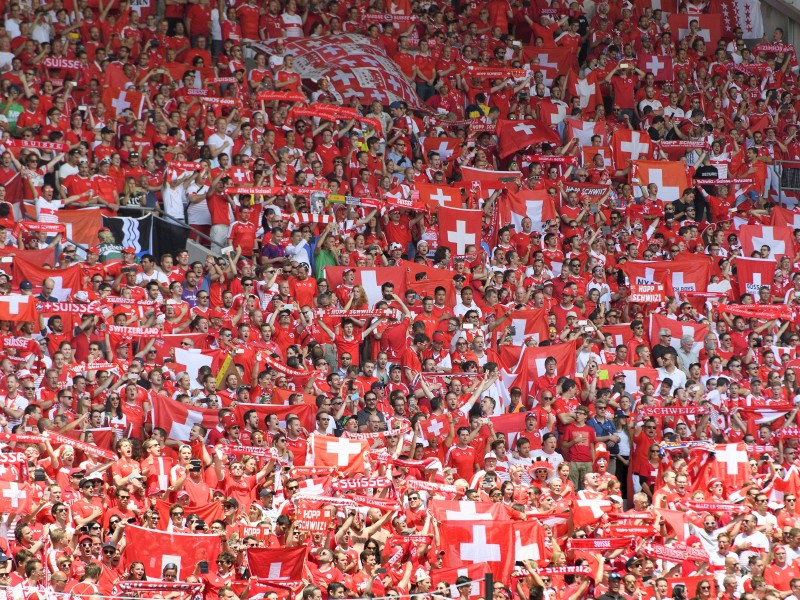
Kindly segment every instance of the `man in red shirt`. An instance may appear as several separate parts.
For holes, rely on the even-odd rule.
[[[241,248],[241,256],[249,258],[252,258],[256,243],[256,237],[257,229],[250,219],[252,210],[249,206],[240,208],[238,219],[230,227],[228,235],[228,245]]]
[[[316,306],[315,299],[318,293],[318,289],[316,279],[309,277],[309,265],[301,262],[298,266],[298,276],[290,280],[290,293],[300,307],[311,306]]]
[[[596,435],[593,427],[587,425],[588,410],[585,406],[580,406],[574,411],[575,421],[567,426],[564,433],[563,447],[568,450],[568,458],[570,462],[570,479],[577,490],[582,489],[584,477],[587,473],[591,473],[595,452],[594,444]]]
[[[458,438],[457,445],[451,447],[446,454],[446,466],[455,468],[458,473],[458,477],[470,481],[475,472],[478,470],[478,462],[475,449],[469,445],[470,437],[470,429],[467,427],[460,427],[457,432]]]

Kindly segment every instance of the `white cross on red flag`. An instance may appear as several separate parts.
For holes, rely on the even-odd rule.
[[[544,142],[561,146],[561,141],[557,132],[549,126],[547,122],[542,121],[528,120],[520,121],[499,119],[496,130],[499,141],[498,148],[502,159],[520,150],[529,146]]]
[[[260,548],[247,548],[247,561],[251,575],[261,580],[273,582],[294,582],[302,580],[305,575],[305,566],[308,548],[303,545],[298,547]]]
[[[451,549],[444,555],[443,564],[445,568],[463,567],[473,564],[485,563],[487,568],[497,581],[509,582],[515,561],[520,560],[545,560],[550,552],[546,546],[544,538],[544,529],[538,521],[470,521],[446,520],[441,525],[442,546]]]
[[[131,89],[121,89],[113,86],[105,87],[103,95],[103,102],[107,110],[107,117],[111,119],[119,118],[126,109],[130,108],[136,117],[140,119],[143,105],[143,97],[142,93]]]
[[[20,294],[8,294],[10,295],[0,296],[0,320],[19,322],[35,322],[38,320],[36,306],[36,302],[34,296],[27,296]]]
[[[207,561],[211,566],[222,550],[220,537],[216,534],[180,533],[168,532],[144,528],[128,524],[125,530],[126,550],[123,554],[123,563],[125,567],[136,561],[142,561],[147,572],[161,573],[167,564],[174,564],[177,568],[178,580],[184,580],[195,571],[197,564],[201,561]]]
[[[673,63],[672,57],[647,53],[641,53],[638,59],[638,67],[646,73],[652,73],[655,81],[672,81],[674,76]]]
[[[0,481],[0,512],[7,513],[25,513],[29,511],[30,497],[28,493],[28,484],[6,481]]]
[[[792,227],[787,226],[743,225],[740,230],[739,235],[742,245],[743,254],[748,257],[755,251],[760,251],[765,246],[769,248],[769,259],[777,260],[784,256],[794,257],[794,250],[793,231]]]
[[[483,212],[479,210],[463,209],[441,206],[438,211],[439,225],[439,246],[446,246],[450,248],[452,254],[459,255],[465,254],[470,246],[480,247],[481,241],[482,216]]]
[[[309,444],[312,451],[313,466],[334,467],[344,474],[352,475],[366,472],[364,455],[369,451],[369,442],[342,437],[328,436],[313,434]]]
[[[619,168],[624,168],[630,161],[649,158],[653,152],[653,145],[649,137],[645,132],[635,131],[628,129],[618,129],[613,133],[612,144],[611,142],[614,164]]]

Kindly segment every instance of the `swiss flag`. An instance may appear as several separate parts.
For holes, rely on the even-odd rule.
[[[132,109],[136,118],[140,118],[142,111],[144,99],[142,93],[136,91],[132,89],[122,89],[114,87],[107,87],[103,94],[103,102],[106,107],[108,117],[113,120],[119,117],[128,108]]]
[[[610,336],[614,339],[614,346],[625,345],[633,338],[633,332],[629,324],[608,325],[604,324],[603,327],[603,332],[607,337]]]
[[[451,521],[442,523],[441,528],[442,545],[451,549],[444,556],[443,567],[456,568],[475,564],[486,563],[487,570],[491,571],[497,581],[509,582],[515,561],[520,560],[530,560],[539,561],[545,558],[547,551],[544,540],[544,532],[541,524],[536,521],[501,521],[497,522],[475,521]]]
[[[697,477],[697,481],[707,481],[714,477],[723,481],[727,493],[737,490],[741,490],[745,482],[749,480],[749,471],[747,447],[744,442],[728,444],[721,444],[715,445],[712,456],[706,461]]]
[[[574,70],[570,69],[567,75],[567,86],[570,97],[580,97],[580,107],[594,113],[597,106],[603,102],[597,73],[593,71],[588,73],[585,78],[579,78]]]
[[[646,187],[653,182],[658,186],[657,198],[662,201],[674,201],[679,199],[683,193],[690,185],[686,170],[685,164],[679,161],[655,161],[635,160],[631,174],[632,182],[637,179],[642,186]]]
[[[473,246],[479,249],[481,244],[482,220],[483,212],[480,210],[464,209],[441,206],[438,211],[439,229],[439,246],[446,246],[450,248],[452,255],[465,255],[468,247]]]
[[[460,596],[460,591],[455,584],[457,578],[463,576],[468,578],[472,583],[470,588],[469,597],[474,598],[482,597],[485,578],[486,568],[485,564],[478,563],[459,567],[436,569],[432,569],[430,573],[432,590],[436,588],[440,582],[446,583],[450,588],[450,597],[457,598]]]
[[[427,205],[431,211],[435,211],[439,206],[447,206],[460,209],[463,205],[461,190],[459,188],[442,185],[417,183],[415,185],[419,195],[419,199]]]
[[[227,174],[234,181],[234,185],[240,185],[253,183],[252,173],[250,170],[240,166],[236,166],[229,169]]]
[[[372,268],[362,268],[356,269],[354,285],[361,285],[364,289],[371,306],[382,300],[381,285],[386,282],[392,282],[395,286],[395,294],[401,297],[405,294],[406,286],[406,270],[402,267],[376,267]],[[325,274],[331,290],[335,291],[342,282],[344,270],[350,267],[325,267]]]
[[[53,294],[61,303],[68,300],[72,294],[82,289],[82,272],[80,267],[76,265],[63,269],[48,269],[25,260],[17,255],[12,264],[12,271],[13,281],[17,284],[26,279],[30,281],[34,288],[40,288],[43,282],[47,278],[53,279],[55,283]]]
[[[656,81],[672,81],[674,77],[673,70],[673,57],[646,53],[641,53],[638,59],[638,68],[647,73],[652,73]]]
[[[669,537],[676,537],[678,541],[683,542],[690,534],[688,524],[687,515],[686,511],[658,508],[655,509],[656,514],[663,518],[667,526]]]
[[[178,533],[169,533],[128,524],[125,529],[126,549],[122,557],[124,566],[128,567],[133,562],[140,561],[144,563],[145,571],[153,573],[161,573],[166,565],[171,563],[178,567],[178,580],[183,581],[192,574],[200,561],[207,561],[211,566],[222,550],[219,534]]]
[[[531,64],[530,68],[535,72],[541,68],[553,70],[557,73],[567,73],[570,69],[573,63],[577,49],[557,46],[550,47],[540,46],[523,46],[523,52],[524,62],[530,64],[532,58],[536,64]]]
[[[522,346],[526,340],[533,338],[538,343],[547,339],[548,335],[548,316],[549,312],[545,309],[522,309],[522,310],[512,310],[510,321],[506,321],[514,328],[512,335],[514,345]]]
[[[603,159],[603,166],[606,168],[612,169],[614,165],[613,158],[613,153],[610,146],[587,146],[581,148],[582,165],[586,168],[594,168],[594,157],[599,154]]]
[[[649,319],[648,335],[652,341],[658,339],[658,331],[662,328],[666,328],[670,330],[672,336],[671,340],[671,344],[677,351],[680,347],[680,340],[683,335],[691,335],[695,341],[692,349],[697,350],[702,347],[704,339],[709,331],[708,325],[703,325],[687,321],[679,321],[665,317],[663,315],[651,313]]]
[[[692,20],[697,20],[699,25],[699,35],[705,42],[708,48],[716,48],[722,33],[721,20],[718,15],[707,14],[703,15],[690,14],[671,14],[668,18],[669,29],[672,33],[673,39],[676,43],[686,37],[690,34],[689,22]]]
[[[261,580],[268,580],[272,582],[297,582],[305,578],[305,567],[307,555],[307,546],[298,546],[296,547],[262,548],[247,548],[247,555],[248,568],[251,574]]]
[[[556,127],[566,119],[568,107],[564,102],[556,102],[545,100],[539,103],[539,119],[545,126]],[[554,143],[561,144],[560,140]],[[541,140],[545,141],[549,140]]]
[[[771,259],[764,259],[745,257],[737,257],[736,261],[737,271],[737,275],[736,279],[738,284],[739,296],[746,293],[757,295],[759,290],[763,286],[770,286],[774,279],[774,274],[776,267],[776,261]]]
[[[543,231],[545,222],[549,220],[557,220],[558,216],[553,198],[546,190],[534,190],[522,189],[517,192],[508,190],[498,198],[498,209],[501,223],[513,223],[518,231],[522,231],[522,220],[527,216],[533,221],[533,230]]]
[[[792,226],[742,225],[738,236],[741,241],[743,254],[748,256],[755,251],[760,251],[763,246],[769,246],[769,259],[775,261],[785,256],[793,257],[795,253]]]
[[[771,208],[770,225],[775,226],[789,226],[795,229],[800,229],[800,210],[792,210],[779,206],[774,206]]]
[[[427,419],[420,421],[424,439],[429,439],[436,438],[440,440],[444,439],[449,431],[450,421],[447,415],[435,415]]]
[[[0,297],[0,320],[19,322],[35,322],[38,320],[35,297],[31,295],[27,296],[20,294],[9,294]]]
[[[361,474],[365,472],[365,455],[369,450],[369,442],[340,437],[312,434],[309,445],[312,454],[309,458],[314,460],[311,466],[334,467],[344,474]]]
[[[573,500],[572,506],[573,524],[575,528],[581,528],[586,526],[595,525],[603,516],[606,512],[610,512],[613,506],[610,500],[605,499],[604,495],[600,492],[592,492],[588,490],[581,490]]]
[[[29,486],[25,483],[19,483],[11,481],[0,480],[0,512],[7,513],[24,513],[29,511],[29,506],[31,498],[29,494]]]
[[[657,381],[659,377],[657,370],[650,368],[628,367],[617,365],[600,365],[598,372],[598,379],[606,385],[611,387],[616,376],[621,373],[624,377],[625,390],[630,393],[634,393],[638,391],[640,378],[644,376],[648,377],[652,381]],[[605,325],[603,329],[605,333]]]
[[[214,409],[205,409],[184,404],[159,394],[152,397],[152,414],[153,426],[165,429],[170,440],[188,442],[191,429],[196,424],[200,424],[209,429],[216,427],[219,422],[218,411]]]
[[[800,491],[800,471],[796,464],[792,464],[783,477],[777,477],[773,480],[773,484],[769,499],[771,504],[772,502],[783,504],[784,494],[793,494],[797,495]]]
[[[548,126],[546,121],[524,120],[509,120],[501,119],[497,121],[496,131],[499,141],[498,147],[501,158],[505,158],[524,148],[543,142],[560,145],[561,141],[558,133]]]
[[[526,413],[522,412],[509,413],[488,417],[492,423],[494,431],[498,433],[503,433],[507,444],[509,448],[514,448],[519,437],[523,435],[530,441],[532,450],[541,449],[541,432],[538,430],[531,432],[526,431]],[[508,406],[508,401],[503,397],[504,408]],[[520,390],[524,389],[520,386]]]
[[[673,261],[632,261],[620,266],[630,279],[631,283],[638,284],[661,283],[668,290],[671,284],[674,293],[679,295],[683,292],[692,291],[706,292],[711,273],[712,260],[708,255],[700,254],[682,254]]]
[[[413,283],[408,284],[408,289],[412,289],[421,297],[429,296],[434,297],[436,287],[440,286],[444,287],[446,291],[445,304],[448,308],[453,308],[458,301],[453,283],[453,272],[445,269],[440,269],[412,262],[407,264],[408,281]],[[424,278],[416,279],[420,274],[424,274]]]
[[[566,120],[567,126],[567,138],[570,139],[576,138],[581,147],[592,147],[592,138],[596,135],[600,136],[602,145],[606,143],[606,129],[602,122],[582,121],[570,118]]]
[[[459,521],[506,521],[511,519],[510,513],[505,506],[499,503],[491,502],[459,501],[453,501],[434,499],[429,502],[428,508],[436,519],[441,523]]]
[[[498,347],[500,358],[503,364],[508,366],[515,373],[525,365],[532,378],[536,378],[546,373],[545,364],[547,358],[552,356],[556,360],[557,368],[557,374],[561,376],[574,377],[576,370],[576,349],[574,344],[560,344],[553,346],[542,346],[538,347],[528,346],[522,348],[511,345],[502,345]]]
[[[652,156],[654,146],[648,135],[645,132],[635,131],[628,129],[618,129],[613,133],[612,140],[612,151],[614,164],[623,169],[630,161],[648,158]]]
[[[428,136],[423,141],[424,157],[427,163],[428,154],[433,151],[438,153],[442,161],[448,161],[453,155],[458,156],[460,153],[460,148],[464,141],[462,138],[438,137],[434,137]]]
[[[485,169],[480,169],[472,167],[461,167],[462,181],[468,189],[477,182],[484,189],[494,188],[495,189],[505,189],[519,183],[522,177],[522,171],[497,171]],[[510,121],[510,123],[515,123],[515,121]]]

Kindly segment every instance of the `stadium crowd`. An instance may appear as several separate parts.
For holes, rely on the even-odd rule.
[[[798,600],[800,596],[800,464],[798,458],[800,228],[781,241],[771,230],[794,225],[799,143],[797,59],[781,30],[753,41],[748,22],[725,26],[712,41],[698,19],[756,2],[588,2],[495,0],[468,3],[210,0],[3,0],[0,45],[0,130],[0,387],[0,587],[10,600],[119,597],[216,600],[416,597],[571,600]],[[292,50],[311,37],[331,46],[356,33],[395,64],[414,94],[370,102],[328,78],[304,78]],[[64,215],[83,208],[100,209],[106,217],[163,214],[191,229],[192,248],[158,255],[127,245],[106,227],[87,248],[70,239]],[[478,219],[479,238],[457,249],[430,188],[460,191],[453,204]],[[689,184],[672,199],[635,169],[636,159],[676,163]],[[682,289],[672,272],[705,259],[704,281]],[[769,259],[767,276],[743,278],[746,258]],[[503,208],[517,196],[551,207],[518,214]],[[569,52],[558,69],[544,68],[545,48]],[[760,227],[765,236],[750,254],[742,227]],[[670,60],[670,76],[650,71],[651,57]],[[669,14],[688,15],[686,31],[671,30]],[[503,126],[508,120],[532,123],[523,137]],[[590,124],[590,140],[579,138],[571,124]],[[206,259],[190,259],[198,242],[209,248]],[[635,264],[659,273],[640,278]],[[78,268],[79,284],[63,283]]]

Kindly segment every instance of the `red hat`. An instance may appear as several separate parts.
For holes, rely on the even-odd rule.
[[[96,246],[92,246],[87,249],[87,253],[96,254],[98,254],[99,256],[100,252],[99,250]]]
[[[125,247],[122,252],[125,254],[136,254],[136,250],[132,247],[128,246],[129,247]]]
[[[93,542],[94,541],[91,537],[87,535],[84,535],[80,537],[78,541],[79,544],[83,543],[85,541]]]
[[[26,369],[22,369],[18,371],[15,374],[18,380],[21,380],[30,378],[31,379],[35,379],[34,375],[28,370]]]
[[[222,424],[225,429],[228,429],[234,426],[240,426],[239,420],[234,413],[230,413],[225,415],[222,420]]]
[[[595,454],[597,458],[602,457],[608,459],[610,456],[610,452],[604,443],[597,443],[595,446]]]

